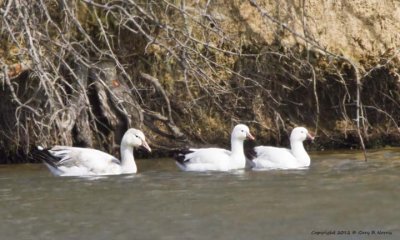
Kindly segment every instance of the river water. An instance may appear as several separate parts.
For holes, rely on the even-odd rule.
[[[312,166],[309,170],[286,171],[264,171],[260,172],[244,171],[229,173],[193,173],[179,172],[172,159],[147,159],[137,161],[140,173],[136,175],[110,176],[98,178],[53,177],[42,164],[6,165],[0,166],[0,239],[53,239],[150,239],[163,239],[167,240],[182,239],[308,239],[313,240],[340,239],[353,240],[400,239],[400,149],[385,149],[369,153],[369,162],[364,162],[359,152],[324,152],[312,153]]]

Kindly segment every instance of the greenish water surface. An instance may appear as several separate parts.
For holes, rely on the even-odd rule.
[[[312,153],[312,167],[307,170],[285,171],[243,171],[228,173],[189,173],[179,171],[172,159],[152,159],[138,160],[139,174],[92,178],[72,177],[53,177],[42,164],[6,165],[0,166],[0,239],[100,239],[163,239],[167,240],[180,239],[313,239],[319,240],[334,239],[358,239],[362,240],[389,239],[400,239],[400,149],[385,149],[369,153],[369,162],[364,162],[359,152],[326,152]]]

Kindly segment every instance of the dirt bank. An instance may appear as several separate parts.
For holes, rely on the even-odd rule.
[[[320,1],[315,0],[287,1],[248,0],[186,1],[140,1],[125,3],[102,1],[71,1],[58,4],[26,1],[0,2],[1,23],[0,28],[0,87],[0,146],[1,162],[20,162],[29,161],[26,155],[34,145],[49,146],[55,144],[90,146],[116,153],[121,136],[128,127],[143,128],[158,156],[168,154],[169,150],[191,144],[228,146],[230,130],[238,122],[247,123],[257,137],[257,144],[285,145],[291,128],[302,125],[317,133],[317,141],[309,147],[317,149],[344,148],[360,148],[362,139],[367,148],[398,144],[400,133],[398,129],[399,105],[400,3],[394,0]]]

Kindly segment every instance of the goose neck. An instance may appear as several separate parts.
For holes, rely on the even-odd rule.
[[[309,155],[308,154],[305,149],[302,141],[295,141],[291,142],[291,149],[292,153],[297,160],[303,165],[309,165],[310,159]]]
[[[246,163],[246,159],[244,154],[243,141],[236,139],[232,139],[231,142],[231,149],[232,169],[240,169],[245,168]]]
[[[239,155],[243,154],[244,155],[243,143],[244,142],[237,139],[231,139],[231,151],[233,155]]]
[[[122,144],[121,147],[120,151],[121,155],[121,162],[122,172],[125,173],[136,173],[137,171],[137,167],[134,158],[133,151],[133,147],[127,146],[124,144]]]

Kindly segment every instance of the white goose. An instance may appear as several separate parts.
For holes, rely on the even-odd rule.
[[[193,148],[179,152],[175,157],[176,158],[176,162],[179,168],[184,171],[227,171],[235,169],[241,169],[245,168],[246,163],[246,159],[244,154],[243,143],[245,139],[249,139],[254,140],[254,137],[250,133],[249,128],[245,125],[239,124],[234,127],[231,136],[231,151],[219,148],[207,148],[195,149]]]
[[[254,148],[254,152],[251,160],[252,160],[253,169],[257,170],[268,169],[294,169],[305,168],[310,165],[310,158],[303,145],[303,141],[307,139],[314,140],[314,137],[310,134],[306,128],[302,127],[297,127],[292,130],[290,137],[290,141],[291,149],[282,148],[266,146],[258,146]]]
[[[134,147],[143,147],[151,153],[151,149],[145,139],[143,132],[137,129],[132,128],[127,130],[122,139],[120,147],[121,161],[109,154],[95,149],[64,146],[55,146],[49,149],[44,149],[38,146],[38,150],[33,152],[33,157],[37,159],[42,160],[53,174],[59,176],[74,176],[97,175],[109,175],[135,173],[137,172],[137,167],[134,159],[133,152]]]

